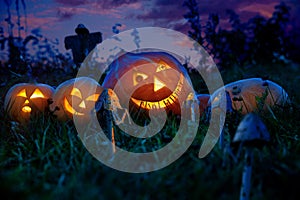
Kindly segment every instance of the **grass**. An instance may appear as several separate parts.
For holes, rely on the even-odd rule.
[[[236,161],[228,153],[224,153],[217,144],[211,153],[203,159],[198,158],[199,149],[207,130],[207,125],[206,121],[201,121],[196,138],[186,153],[175,162],[163,169],[149,173],[137,174],[130,174],[112,169],[97,161],[86,149],[77,135],[73,122],[59,122],[49,113],[32,119],[28,125],[20,126],[8,118],[1,105],[0,125],[0,190],[2,195],[13,199],[162,199],[238,199],[239,195],[243,165],[243,151]],[[291,109],[273,109],[273,113],[268,112],[261,116],[271,134],[271,141],[261,149],[255,149],[254,154],[254,164],[251,193],[252,199],[295,199],[300,193],[296,184],[300,177],[300,120],[298,88],[299,68],[278,65],[253,68],[235,68],[221,73],[225,83],[248,77],[252,77],[257,73],[261,76],[267,75],[286,89],[292,98],[293,104]],[[227,116],[225,131],[226,141],[230,142],[233,136],[241,116]],[[0,103],[3,106],[4,94],[13,83],[8,83],[0,92],[1,96]],[[135,147],[136,143],[126,139],[119,139],[121,144],[127,142],[129,147]],[[236,156],[238,150],[235,146],[225,150]],[[157,145],[162,145],[165,141],[156,138]],[[167,130],[176,131],[172,125]],[[146,149],[152,144],[145,144]]]

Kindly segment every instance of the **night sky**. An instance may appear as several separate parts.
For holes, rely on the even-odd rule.
[[[106,1],[90,0],[19,0],[20,20],[20,24],[25,27],[21,34],[26,36],[25,29],[28,36],[32,30],[40,30],[40,33],[51,40],[57,39],[59,43],[59,49],[63,52],[65,51],[63,43],[65,36],[75,34],[74,30],[79,23],[83,24],[88,28],[90,32],[102,32],[103,40],[113,35],[112,27],[118,22],[123,25],[117,28],[121,31],[139,27],[152,26],[157,26],[172,29],[186,33],[189,28],[187,21],[182,16],[188,11],[187,8],[182,6],[184,0],[175,1],[167,0],[110,0]],[[277,0],[266,0],[262,1],[248,0],[241,1],[239,0],[230,0],[226,1],[220,0],[198,0],[199,8],[201,15],[202,22],[205,23],[209,13],[216,13],[220,15],[222,26],[226,27],[226,23],[228,23],[228,18],[226,14],[226,9],[231,9],[240,15],[242,22],[258,14],[267,18],[271,17],[274,10],[274,6],[281,2]],[[12,23],[17,24],[17,16],[15,0],[1,0],[0,17],[0,25],[3,29],[6,35],[8,24],[3,20],[8,17],[7,1],[10,5],[9,9],[11,14]],[[296,20],[300,12],[300,7],[298,1],[294,0],[284,0],[291,8],[291,20],[300,28],[300,22]],[[17,37],[17,27],[15,24],[14,33]],[[25,25],[25,12],[27,16],[27,28]]]

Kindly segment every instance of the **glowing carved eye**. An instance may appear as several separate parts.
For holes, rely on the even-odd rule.
[[[94,95],[91,95],[85,99],[88,101],[95,101],[96,102],[98,100],[99,94],[92,94]]]
[[[27,97],[26,92],[26,90],[24,89],[20,91],[17,95],[17,96],[21,97],[25,97],[26,98]]]
[[[45,98],[45,97],[39,89],[35,89],[32,95],[31,95],[30,99],[39,98]]]
[[[71,92],[71,95],[79,97],[81,100],[82,98],[82,96],[80,90],[76,88],[73,88]]]
[[[136,85],[142,81],[148,78],[148,75],[144,74],[145,73],[135,72],[133,75],[133,85],[135,86]]]
[[[156,72],[158,72],[166,70],[170,68],[170,66],[165,63],[166,62],[160,61],[156,70]]]

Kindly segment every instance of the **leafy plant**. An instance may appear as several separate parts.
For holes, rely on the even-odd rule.
[[[229,68],[235,65],[239,65],[239,66],[260,64],[281,62],[285,64],[289,63],[289,60],[298,61],[294,54],[297,48],[293,41],[297,41],[299,36],[296,32],[296,27],[293,27],[290,18],[290,8],[283,2],[275,6],[275,10],[272,16],[268,19],[258,15],[243,23],[239,20],[239,15],[232,10],[226,10],[229,17],[228,20],[232,28],[228,29],[223,29],[219,23],[220,20],[218,14],[210,14],[208,20],[204,26],[201,20],[197,2],[193,0],[186,0],[183,5],[188,8],[188,12],[183,17],[190,23],[191,29],[188,33],[190,37],[191,37],[201,44],[206,50],[215,60],[220,68]]]

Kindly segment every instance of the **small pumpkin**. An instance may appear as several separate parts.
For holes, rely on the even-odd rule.
[[[129,107],[130,113],[135,113],[142,110],[147,112],[150,110],[161,110],[165,109],[168,113],[170,111],[175,114],[181,114],[181,109],[179,103],[183,103],[191,92],[189,89],[188,82],[191,83],[188,75],[185,69],[177,59],[169,53],[163,52],[145,52],[141,53],[127,53],[121,56],[110,65],[110,70],[107,74],[103,82],[102,87],[114,89],[119,97],[122,107],[127,108],[128,102],[129,100]],[[117,83],[122,86],[120,93],[116,90],[117,86]],[[128,98],[121,98],[127,95],[132,95]]]
[[[89,119],[90,112],[95,108],[95,103],[98,99],[103,90],[99,83],[93,79],[88,77],[77,77],[79,78],[74,78],[66,81],[62,83],[57,87],[53,96],[53,102],[50,106],[51,111],[52,110],[59,120],[65,121],[73,118],[73,114],[83,119]]]
[[[40,83],[36,84],[30,83],[19,83],[10,88],[7,93],[5,99],[4,103],[4,107],[9,115],[12,119],[21,123],[25,123],[29,121],[30,116],[43,112],[47,109],[49,105],[48,101],[52,96],[54,92],[54,88],[46,84],[42,84]]]
[[[223,99],[227,98],[227,110],[233,110],[238,111],[242,114],[246,114],[255,111],[257,111],[261,106],[264,111],[270,106],[278,105],[283,106],[289,103],[289,98],[287,93],[281,86],[274,82],[268,80],[264,80],[260,78],[248,78],[250,79],[245,79],[230,83],[224,86],[226,93],[226,97],[222,97],[219,89],[212,94],[210,100],[209,104],[213,107],[211,108],[218,107]]]

